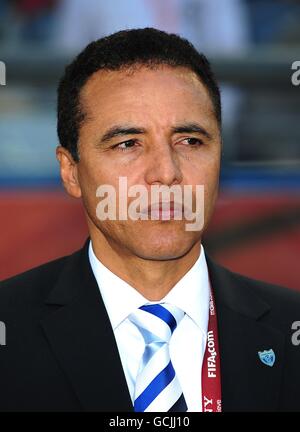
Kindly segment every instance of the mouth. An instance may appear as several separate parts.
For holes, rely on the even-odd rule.
[[[183,219],[183,204],[172,201],[170,202],[165,202],[155,203],[148,206],[148,207],[141,211],[142,214],[147,215],[149,219],[154,220],[170,220],[174,219],[179,220]]]

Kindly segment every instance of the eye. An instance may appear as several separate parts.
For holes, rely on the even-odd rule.
[[[187,146],[194,147],[198,147],[202,145],[203,143],[203,141],[201,139],[193,137],[189,137],[191,138],[185,138],[182,142],[184,143],[185,142],[189,145]]]
[[[135,141],[133,140],[128,140],[121,143],[117,144],[113,146],[113,149],[120,150],[124,152],[129,150],[135,145]]]

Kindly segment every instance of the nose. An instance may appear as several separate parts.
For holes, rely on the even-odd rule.
[[[177,184],[181,183],[182,179],[182,173],[180,169],[178,157],[172,148],[167,144],[155,147],[149,152],[148,157],[148,161],[145,179],[148,184],[160,184],[170,186],[173,184]]]

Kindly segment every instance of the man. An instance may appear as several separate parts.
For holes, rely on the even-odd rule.
[[[90,238],[79,252],[39,267],[2,283],[0,290],[0,318],[6,327],[6,345],[0,348],[0,410],[123,411],[257,411],[299,410],[300,406],[299,349],[291,340],[291,324],[300,317],[299,294],[237,275],[215,264],[204,252],[200,240],[212,213],[217,194],[221,148],[221,114],[219,90],[207,60],[184,39],[150,28],[120,32],[92,43],[67,67],[58,89],[58,132],[60,143],[57,152],[63,184],[70,195],[83,200]],[[155,186],[176,187],[185,192],[190,185],[192,202],[169,198],[153,201],[151,193]],[[134,195],[130,194],[124,207],[121,179],[129,187],[145,191],[138,218],[124,216],[133,214]],[[195,207],[203,217],[195,230],[186,228]],[[113,189],[116,200],[106,201],[108,212],[100,205],[109,195],[104,196],[102,186]],[[198,185],[204,188],[204,207],[199,208]],[[150,204],[143,204],[150,197]]]

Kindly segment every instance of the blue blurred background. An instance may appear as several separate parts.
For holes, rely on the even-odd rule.
[[[0,279],[14,274],[80,247],[86,236],[87,232],[80,203],[67,198],[61,187],[55,153],[57,143],[56,126],[56,87],[65,65],[90,41],[121,29],[151,26],[186,37],[210,59],[221,85],[223,105],[223,131],[224,143],[220,198],[206,240],[206,248],[220,262],[237,271],[262,279],[300,289],[300,268],[299,264],[300,240],[300,87],[292,84],[292,63],[300,59],[300,0],[109,0],[0,0],[0,60],[6,64],[6,85],[0,86],[0,213],[1,231],[0,254]]]

